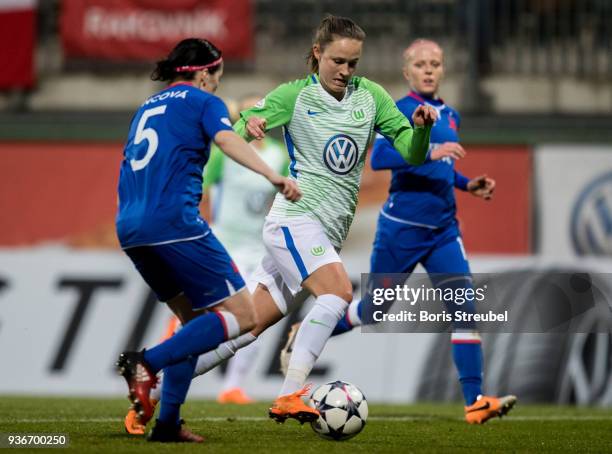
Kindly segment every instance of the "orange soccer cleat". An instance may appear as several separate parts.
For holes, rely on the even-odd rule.
[[[242,388],[237,387],[221,392],[217,398],[217,402],[221,404],[238,404],[242,405],[254,403],[254,400],[247,395]]]
[[[509,395],[504,397],[481,396],[471,405],[465,408],[465,418],[468,423],[473,424],[482,424],[494,417],[501,417],[507,414],[517,402],[517,396]]]
[[[130,407],[124,419],[124,425],[126,432],[132,435],[144,435],[146,426],[142,424],[138,421],[137,414],[133,406]],[[158,401],[154,399],[150,399],[151,407],[155,408],[158,402]]]
[[[285,419],[292,418],[298,420],[302,425],[306,422],[313,422],[319,418],[319,412],[315,409],[310,407],[304,403],[301,397],[309,393],[311,385],[309,384],[294,393],[278,397],[273,403],[272,407],[269,410],[269,417],[280,423],[284,423]]]

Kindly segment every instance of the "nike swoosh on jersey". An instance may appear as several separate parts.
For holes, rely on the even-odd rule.
[[[318,114],[321,112],[315,111],[311,111],[309,108],[307,111],[308,115],[313,116]]]

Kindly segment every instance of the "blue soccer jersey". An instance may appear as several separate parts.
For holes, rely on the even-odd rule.
[[[430,228],[437,228],[449,225],[454,221],[456,208],[455,204],[454,187],[466,190],[468,179],[454,169],[454,160],[447,157],[433,162],[429,157],[431,151],[445,142],[459,142],[458,129],[460,122],[460,115],[440,99],[425,98],[413,92],[396,102],[399,109],[412,123],[411,116],[418,105],[427,104],[437,109],[438,118],[432,129],[430,139],[430,148],[426,162],[419,166],[413,166],[406,163],[386,138],[380,137],[375,140],[371,162],[374,169],[392,169],[392,178],[389,197],[382,210],[383,215],[399,221]]]
[[[132,120],[121,166],[119,185],[119,205],[116,223],[118,237],[123,248],[172,242],[201,237],[209,231],[208,224],[200,217],[199,206],[202,194],[202,173],[209,156],[211,142],[219,131],[232,130],[227,109],[222,100],[189,84],[179,83],[170,86],[147,99],[139,108]]]

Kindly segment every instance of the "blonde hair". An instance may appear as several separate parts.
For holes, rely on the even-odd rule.
[[[403,52],[402,56],[403,56],[404,63],[407,63],[410,58],[412,53],[418,48],[422,46],[426,46],[437,47],[443,55],[443,51],[441,46],[435,41],[429,39],[423,38],[418,38],[413,41]]]

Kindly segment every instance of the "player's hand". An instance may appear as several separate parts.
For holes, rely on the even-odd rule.
[[[458,143],[454,142],[445,142],[445,143],[437,147],[431,152],[430,156],[431,160],[439,160],[445,157],[449,157],[456,160],[463,158],[466,154],[466,152],[462,146]]]
[[[433,125],[437,118],[437,114],[436,110],[432,107],[427,105],[419,105],[415,110],[412,115],[413,124],[418,127],[429,126]]]
[[[290,201],[295,202],[301,198],[302,194],[295,180],[285,177],[283,177],[277,174],[269,178],[269,180],[286,199]]]
[[[265,131],[266,121],[264,118],[256,117],[250,117],[247,121],[246,125],[246,129],[250,136],[254,138],[259,140],[265,138]]]
[[[490,200],[492,198],[496,183],[494,179],[490,178],[485,174],[472,179],[468,182],[467,187],[468,191],[473,195],[480,197],[486,200]]]

